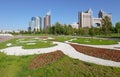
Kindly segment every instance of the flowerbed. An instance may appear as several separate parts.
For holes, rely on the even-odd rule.
[[[58,51],[53,52],[40,55],[38,57],[31,61],[31,63],[29,67],[31,69],[37,69],[47,65],[53,63],[57,61],[65,56],[62,52],[58,50]]]
[[[70,44],[71,46],[75,48],[78,52],[86,54],[92,56],[105,59],[112,60],[118,62],[120,62],[120,50],[115,50],[102,48],[98,48],[86,46],[78,45],[74,44]]]

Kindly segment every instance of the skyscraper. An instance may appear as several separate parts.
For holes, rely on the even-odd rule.
[[[50,27],[51,25],[51,13],[50,10],[44,18],[44,29],[46,29]]]
[[[40,30],[42,26],[42,21],[41,17],[37,16],[35,17],[36,19],[36,27],[35,25],[36,29],[36,30]]]
[[[93,20],[92,15],[92,10],[90,9],[86,12],[79,12],[78,14],[79,18],[78,16],[79,23],[79,27],[86,28],[91,28],[92,24],[92,18]]]
[[[31,29],[31,31],[40,31],[40,30],[42,26],[42,20],[40,16],[35,16],[37,17],[32,17],[30,22],[29,23],[29,29]]]

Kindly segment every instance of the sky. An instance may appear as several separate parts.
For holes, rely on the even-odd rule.
[[[51,23],[54,24],[57,22],[59,22],[63,24],[72,24],[74,22],[78,22],[78,11],[83,11],[83,12],[87,11],[90,7],[93,11],[93,17],[97,18],[98,17],[98,13],[100,9],[108,13],[112,13],[112,20],[113,26],[116,22],[120,21],[120,7],[119,9],[120,0],[0,0],[0,31],[1,29],[6,30],[27,30],[29,23],[31,19],[31,17],[38,16],[42,17],[42,22],[43,24],[43,19],[45,15],[46,15],[49,10],[51,11]]]

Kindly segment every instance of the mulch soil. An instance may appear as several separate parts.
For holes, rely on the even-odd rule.
[[[0,43],[3,42],[4,42],[13,38],[14,37],[4,36],[0,36]]]
[[[119,62],[120,62],[120,50],[115,50],[102,48],[98,48],[86,46],[78,45],[74,44],[70,44],[71,46],[75,48],[78,52],[83,53],[87,55],[93,56],[96,57],[105,59],[114,61]]]
[[[37,69],[45,66],[50,64],[54,63],[59,60],[65,56],[60,50],[57,50],[57,51],[49,53],[39,55],[39,56],[32,60],[29,66],[30,69]]]

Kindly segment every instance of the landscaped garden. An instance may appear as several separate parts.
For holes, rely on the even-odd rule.
[[[99,39],[89,38],[77,38],[77,39],[70,41],[73,42],[83,44],[98,45],[105,45],[118,44],[118,41],[108,40]]]
[[[56,51],[56,52],[44,54],[39,55],[23,56],[9,56],[2,53],[0,53],[0,77],[112,77],[119,77],[120,73],[120,68],[104,66],[94,64],[85,62],[75,59],[73,59],[67,56],[62,54],[63,53],[59,51]],[[40,67],[31,69],[30,66],[32,63],[36,63],[35,66],[37,65]],[[49,62],[49,59],[51,60],[54,59],[52,62]],[[44,62],[43,63],[43,66],[40,65],[42,65],[40,61]],[[48,64],[47,62],[46,60],[48,60]],[[46,56],[47,54],[47,58]],[[48,58],[49,56],[50,58]],[[42,58],[43,60],[41,60]],[[43,58],[44,56],[44,59]],[[56,58],[53,58],[54,57]]]
[[[54,41],[64,42],[69,40],[73,38],[74,37],[64,36],[54,36],[55,40],[54,38]]]
[[[0,43],[1,47],[0,45],[0,49],[6,48],[9,47],[17,46],[21,46],[25,49],[30,49],[41,48],[45,48],[57,45],[55,44],[53,44],[53,42],[43,38],[14,38],[16,39],[12,39],[8,41]]]
[[[0,53],[0,77],[111,77],[111,76],[115,77],[119,77],[120,73],[120,69],[119,67],[115,67],[105,66],[95,64],[81,61],[80,60],[71,58],[67,56],[62,52],[58,50],[50,53],[49,53],[37,55],[19,56],[13,56],[7,55],[1,52]],[[8,41],[0,43],[0,49],[16,46],[21,46],[25,49],[44,48],[48,47],[55,46],[52,41],[57,41],[64,42],[71,39],[75,39],[72,37],[58,36],[54,37],[50,37],[32,38],[20,38],[12,39]],[[120,62],[120,55],[119,51],[115,50],[103,49],[84,46],[71,44],[75,49],[81,53],[83,53],[92,56],[110,60],[116,61]],[[107,42],[105,43],[113,44],[117,43],[117,41],[115,41],[111,43]],[[99,39],[95,41],[98,42],[99,42],[100,39]],[[105,42],[104,40],[103,42]]]

